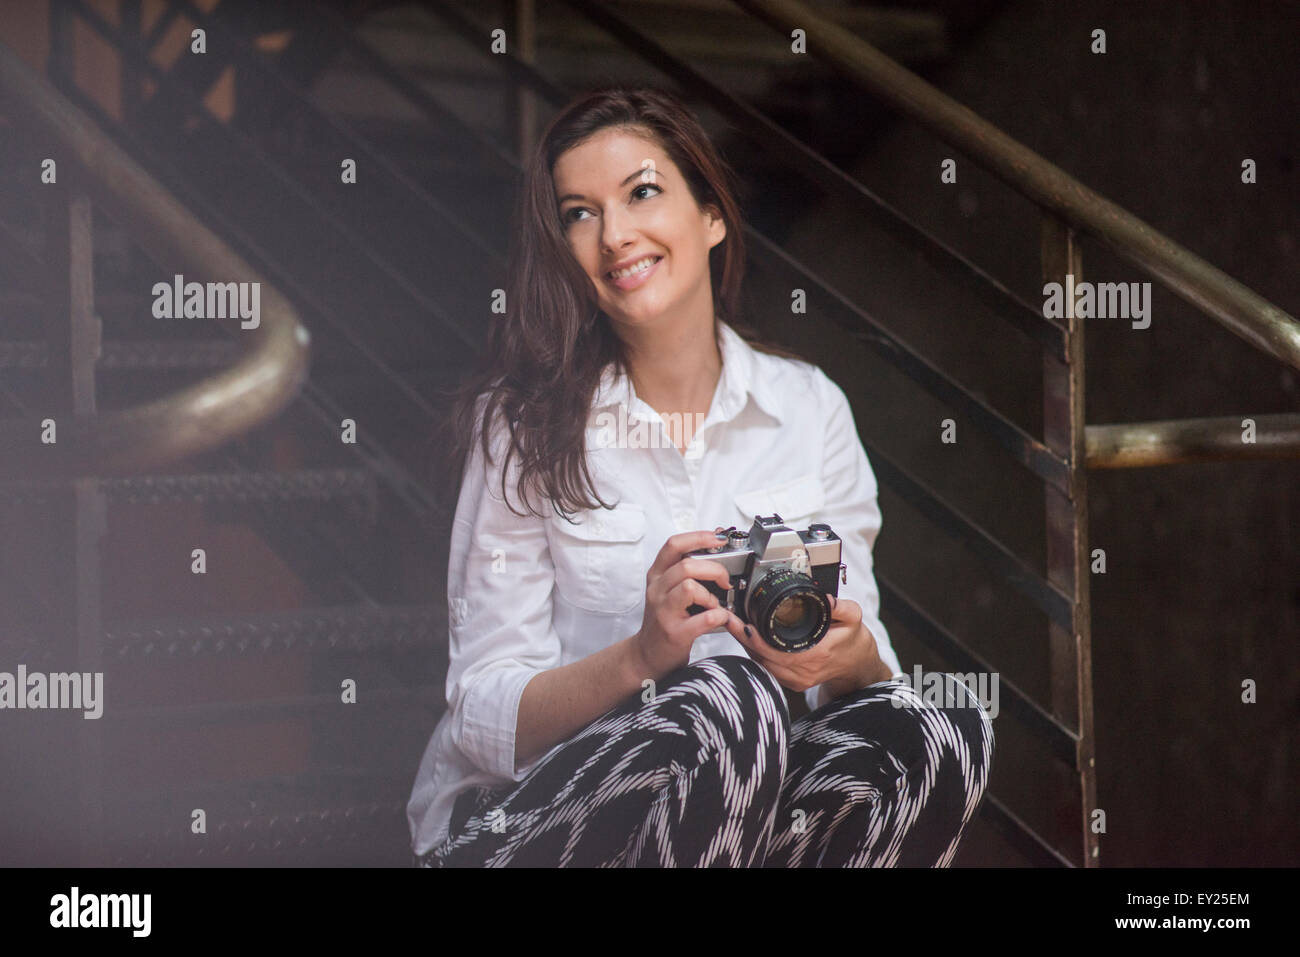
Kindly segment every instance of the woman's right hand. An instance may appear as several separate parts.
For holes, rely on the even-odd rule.
[[[733,615],[696,579],[715,581],[725,591],[730,585],[730,575],[721,563],[699,556],[688,556],[687,552],[719,545],[718,531],[700,531],[676,534],[667,539],[648,572],[645,606],[641,630],[633,637],[650,677],[657,679],[688,663],[692,645],[700,635],[726,627]],[[693,603],[705,607],[705,611],[692,616],[687,610]]]

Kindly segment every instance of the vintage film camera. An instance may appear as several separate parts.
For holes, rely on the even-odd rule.
[[[794,652],[805,650],[822,639],[831,626],[831,596],[837,596],[840,582],[845,581],[847,569],[841,562],[841,540],[826,523],[814,523],[804,532],[787,528],[778,514],[768,517],[758,516],[747,533],[733,527],[726,530],[727,540],[714,547],[695,550],[688,554],[723,563],[730,575],[730,588],[724,591],[715,581],[700,582],[742,621],[753,626],[764,640],[779,650]],[[708,610],[694,603],[687,610],[693,615]]]

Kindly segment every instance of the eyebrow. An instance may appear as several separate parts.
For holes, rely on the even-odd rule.
[[[656,177],[663,175],[663,171],[655,167],[641,167],[627,177],[619,184],[620,188],[625,186],[633,180],[640,177],[649,170]],[[581,200],[586,198],[580,195],[571,193],[563,196],[558,199],[557,203],[561,204],[568,200],[572,199]]]

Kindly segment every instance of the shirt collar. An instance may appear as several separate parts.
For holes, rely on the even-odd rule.
[[[733,418],[745,407],[748,397],[752,397],[763,411],[779,422],[782,417],[782,403],[774,391],[775,385],[760,367],[757,351],[727,323],[719,320],[722,369],[717,395],[717,412],[723,421]],[[603,371],[592,406],[595,411],[622,403],[631,411],[640,402],[628,376],[614,374],[614,363],[608,363]]]

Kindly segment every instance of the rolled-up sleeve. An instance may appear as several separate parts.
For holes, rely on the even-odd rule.
[[[816,373],[821,397],[821,421],[825,423],[825,457],[823,467],[825,504],[818,521],[824,521],[843,539],[842,560],[847,570],[847,581],[840,585],[839,596],[857,602],[862,609],[863,623],[875,638],[881,659],[896,677],[902,671],[884,624],[879,620],[880,596],[874,575],[873,548],[882,526],[882,515],[877,502],[877,482],[858,434],[850,405],[842,389],[819,369]],[[806,700],[812,710],[826,703],[822,684],[806,690]]]
[[[448,562],[449,662],[447,693],[451,735],[457,747],[477,768],[504,779],[519,780],[536,764],[536,759],[516,769],[515,748],[519,701],[530,678],[561,663],[561,643],[552,623],[552,594],[554,575],[544,519],[512,513],[501,496],[501,473],[508,434],[499,425],[492,437],[492,463],[487,462],[477,441],[468,457],[452,529]],[[511,461],[506,483],[511,505],[523,511],[516,489],[517,457]]]

